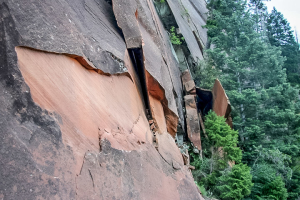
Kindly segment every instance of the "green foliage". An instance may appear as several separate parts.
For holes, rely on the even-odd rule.
[[[293,85],[300,84],[300,54],[299,45],[296,41],[290,26],[288,22],[281,13],[274,8],[272,12],[268,17],[267,22],[267,33],[269,41],[270,41],[271,45],[276,46],[281,48],[282,52],[282,56],[286,57],[286,61],[284,63],[283,67],[287,69],[287,73],[288,81]]]
[[[300,184],[299,186],[300,180],[300,172],[296,170],[293,174],[291,179],[288,183],[287,185],[288,187],[288,199],[297,199],[299,197],[300,191]]]
[[[196,85],[204,89],[212,89],[215,81],[219,76],[221,72],[214,67],[209,61],[206,57],[203,61],[199,61],[198,64],[195,69],[193,75]]]
[[[238,200],[243,198],[246,196],[250,195],[251,191],[251,187],[253,186],[252,181],[252,176],[250,173],[250,167],[244,164],[237,164],[232,167],[231,171],[225,171],[218,179],[219,183],[217,187],[218,192],[220,195],[221,199],[228,200],[233,200],[231,199]]]
[[[205,51],[210,65],[223,72],[218,76],[231,102],[234,127],[239,133],[239,146],[243,151],[242,162],[252,168],[253,183],[251,199],[296,199],[300,197],[299,185],[300,185],[298,172],[300,167],[300,139],[299,90],[292,87],[300,81],[299,74],[299,45],[295,43],[295,39],[287,22],[280,13],[275,10],[268,16],[262,0],[253,0],[249,1],[239,0],[208,0],[209,16],[206,27],[208,31],[209,41],[214,47]],[[209,179],[217,182],[217,179]]]
[[[208,194],[204,186],[203,185],[199,185],[195,180],[195,182],[200,191],[202,195],[206,197],[207,195],[208,197]]]
[[[165,0],[155,0],[154,3],[162,4],[165,3]]]
[[[183,40],[184,42],[184,37],[180,37],[180,36],[176,34],[175,29],[175,28],[173,25],[170,30],[170,39],[172,44],[177,45],[181,45],[182,43]]]
[[[242,158],[242,153],[239,147],[237,147],[238,139],[238,131],[233,130],[226,122],[225,118],[223,117],[217,116],[216,112],[210,111],[209,112],[205,118],[205,124],[206,130],[209,140],[210,145],[213,149],[212,155],[213,157],[216,151],[218,153],[215,155],[222,157],[222,159],[219,159],[220,164],[225,165],[225,167],[228,162],[233,161],[240,162]]]
[[[257,156],[255,162],[252,167],[253,183],[254,181],[255,185],[252,189],[251,197],[254,199],[259,199],[263,197],[268,199],[286,199],[287,195],[287,190],[285,186],[284,180],[291,180],[292,176],[292,169],[288,166],[291,161],[291,157],[283,153],[277,149],[269,149],[263,148],[260,146],[255,148],[256,156]]]
[[[238,132],[232,129],[225,121],[225,117],[217,116],[215,112],[210,111],[205,118],[205,125],[208,138],[203,138],[202,142],[203,146],[203,157],[201,160],[198,154],[190,153],[191,157],[191,165],[195,166],[195,170],[192,171],[194,178],[198,184],[204,187],[207,195],[211,196],[213,193],[216,198],[227,199],[233,199],[230,197],[234,196],[234,199],[241,199],[245,196],[249,195],[252,187],[252,177],[250,173],[250,168],[243,164],[239,164],[231,166],[234,162],[240,162],[242,157],[242,151],[237,147],[238,139]]]
[[[287,192],[287,188],[286,190],[285,185],[281,177],[279,176],[277,176],[273,181],[266,184],[264,184],[263,189],[263,194],[262,198],[265,198],[277,200],[283,200],[287,199],[288,195]]]

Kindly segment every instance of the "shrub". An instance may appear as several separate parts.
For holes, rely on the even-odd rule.
[[[249,167],[245,164],[238,164],[233,166],[231,170],[229,172],[225,172],[222,176],[218,178],[218,183],[219,181],[217,188],[218,192],[220,195],[221,199],[228,200],[233,200],[231,199],[238,200],[243,198],[246,196],[250,195],[251,191],[251,187],[253,186],[252,180],[252,176],[250,173],[250,167]]]
[[[175,28],[173,25],[170,30],[170,39],[172,44],[177,45],[181,45],[182,43],[183,40],[184,42],[184,37],[180,37],[180,36],[176,34],[175,29]]]

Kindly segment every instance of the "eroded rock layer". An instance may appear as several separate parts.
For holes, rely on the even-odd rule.
[[[136,0],[125,1],[83,0],[40,1],[0,0],[0,178],[0,199],[187,199],[202,199],[200,192],[195,184],[190,171],[184,162],[182,155],[175,142],[178,123],[185,127],[183,108],[182,87],[178,62],[174,58],[168,35],[159,19],[152,1]],[[143,56],[133,59],[130,55],[130,50],[142,48]],[[138,74],[136,59],[143,60],[144,78]],[[149,118],[146,107],[149,106],[154,123],[149,126]],[[144,88],[143,81],[146,85],[146,97]],[[198,9],[198,3],[192,5]]]

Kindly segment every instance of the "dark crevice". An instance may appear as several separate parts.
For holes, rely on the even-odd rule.
[[[170,30],[173,25],[176,29],[177,28],[179,27],[175,19],[175,17],[172,11],[171,10],[169,5],[167,1],[166,0],[162,2],[161,0],[155,0],[153,1],[157,12],[166,30]]]
[[[147,86],[146,79],[146,70],[144,64],[144,59],[143,50],[140,46],[140,48],[129,48],[127,49],[131,60],[133,64],[136,73],[137,73],[141,88],[142,92],[142,94],[145,105],[146,117],[147,115],[148,120],[152,119],[152,114],[150,108],[150,103],[149,99]],[[119,27],[118,26],[118,30],[120,30],[121,35],[124,41],[126,42],[124,34],[121,28]],[[111,0],[103,0],[105,1],[111,5],[114,6],[114,2]],[[114,17],[117,23],[117,21],[115,15],[114,16]]]
[[[197,102],[197,108],[199,113],[203,114],[203,116],[202,117],[206,115],[212,109],[213,103],[213,96],[211,91],[198,88],[196,88],[196,90],[197,98],[196,96]]]
[[[144,62],[143,52],[142,48],[135,48],[131,49],[128,49],[129,54],[134,66],[136,72],[139,78],[139,79],[141,85],[143,97],[145,104],[147,117],[148,119],[152,119],[151,113],[150,110],[150,103],[148,93],[146,80],[146,76]]]
[[[111,5],[112,5],[112,0],[103,0],[106,2]]]

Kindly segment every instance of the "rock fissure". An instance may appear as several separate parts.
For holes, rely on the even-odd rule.
[[[104,53],[109,55],[115,62],[117,62],[120,67],[120,71],[122,72],[118,72],[114,74],[107,73],[96,67],[95,66],[89,59],[84,56],[81,56],[67,53],[63,53],[51,52],[43,50],[37,49],[27,46],[20,46],[15,48],[25,48],[36,51],[41,52],[50,53],[58,55],[63,55],[67,56],[76,60],[84,67],[89,70],[93,70],[97,72],[99,74],[108,76],[115,75],[123,75],[127,76],[133,81],[131,76],[128,72],[127,68],[125,66],[123,61],[110,52],[106,51],[103,51]]]
[[[90,176],[93,184],[93,188],[95,188],[94,178],[93,177],[90,169],[88,169],[89,173]]]
[[[174,140],[179,122],[184,127],[182,92],[179,65],[172,51],[168,34],[157,15],[152,1],[130,0],[97,1],[65,0],[49,2],[34,0],[29,2],[2,0],[0,4],[0,88],[0,128],[5,131],[0,133],[2,139],[0,146],[0,174],[5,174],[4,181],[0,183],[0,197],[7,199],[180,199],[202,199],[188,169],[184,165],[183,157]]]
[[[141,117],[141,115],[138,116],[138,117],[134,122],[131,129],[130,129],[129,133],[131,134],[133,131],[134,127],[139,121]]]
[[[146,80],[145,70],[144,61],[144,57],[142,48],[136,48],[134,49],[128,49],[130,57],[133,62],[135,70],[137,74],[141,85],[143,97],[144,102],[145,102],[146,112],[148,119],[150,119],[152,118],[150,110],[150,104],[148,94],[148,90]]]

